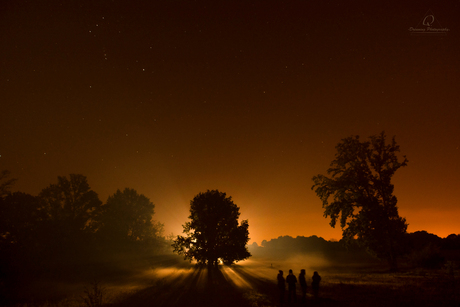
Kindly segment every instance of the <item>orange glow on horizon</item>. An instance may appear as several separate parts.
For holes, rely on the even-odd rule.
[[[302,210],[305,206],[301,204],[296,205],[301,210],[295,210],[294,219],[289,211],[271,212],[275,205],[268,205],[265,214],[258,214],[259,210],[260,202],[257,202],[252,205],[247,205],[248,200],[242,197],[232,197],[236,204],[240,206],[240,211],[241,215],[239,220],[249,219],[249,245],[255,242],[260,246],[263,240],[269,241],[282,236],[290,236],[292,237],[303,236],[307,237],[315,235],[326,240],[340,240],[342,237],[342,231],[338,223],[334,229],[329,225],[330,219],[322,217],[323,212],[318,200],[316,208],[309,208],[310,213],[307,213],[307,209]],[[400,215],[406,218],[409,225],[408,232],[413,232],[425,230],[438,236],[444,238],[451,234],[459,234],[458,224],[456,216],[460,216],[460,209],[456,209],[446,210],[441,212],[433,209],[425,209],[416,211],[412,210],[400,210]],[[176,212],[175,214],[183,217],[183,221],[176,220],[176,223],[165,223],[165,234],[175,233],[175,235],[182,234],[182,224],[188,221],[188,207],[184,204],[182,213]],[[168,221],[167,217],[160,217]]]

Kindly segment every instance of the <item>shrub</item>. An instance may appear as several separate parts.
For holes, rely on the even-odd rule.
[[[95,281],[91,283],[91,288],[85,288],[84,292],[85,294],[83,297],[84,302],[87,307],[101,307],[103,304],[103,298],[105,294],[105,288],[100,286],[99,282]]]
[[[439,247],[430,243],[421,248],[422,249],[413,250],[409,256],[409,260],[412,265],[416,267],[428,268],[433,269],[437,268],[441,268],[445,261],[444,257],[441,255]]]

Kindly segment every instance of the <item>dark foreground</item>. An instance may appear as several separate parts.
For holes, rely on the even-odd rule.
[[[174,272],[168,272],[166,276],[161,279],[157,280],[155,284],[132,294],[112,305],[117,307],[128,306],[210,306],[272,306],[276,288],[271,280],[261,278],[257,278],[241,267],[230,268],[226,267],[221,267],[218,269],[196,268],[189,270]]]
[[[309,277],[315,269],[322,277],[319,299],[313,299],[310,283],[306,303],[301,302],[299,289],[297,293],[297,302],[287,303],[287,296],[285,306],[304,306],[308,305],[325,306],[460,306],[460,279],[457,271],[437,270],[404,270],[393,274],[380,267],[346,266],[342,267],[301,267],[297,264],[256,260],[251,260],[229,267],[220,265],[218,269],[210,269],[194,266],[180,261],[176,258],[161,260],[150,260],[135,268],[99,275],[97,288],[103,292],[102,300],[103,306],[121,307],[126,306],[185,306],[196,307],[217,306],[221,307],[232,306],[279,306],[279,294],[276,284],[276,276],[280,268],[285,272],[292,268],[297,276],[301,268],[305,268]],[[20,300],[9,304],[9,306],[65,306],[72,307],[97,305],[88,305],[83,301],[94,294],[90,279],[82,280],[83,275],[72,281],[61,282],[43,281],[29,284],[29,289],[24,288],[19,296]]]
[[[369,268],[355,271],[342,269],[342,272],[324,271],[319,298],[315,299],[312,294],[310,284],[305,304],[301,302],[300,289],[297,290],[297,301],[288,303],[286,296],[284,306],[304,306],[308,305],[323,306],[434,306],[460,306],[460,280],[454,276],[449,276],[442,271],[410,271],[394,273],[390,273],[384,270],[374,271]],[[113,306],[280,306],[279,299],[279,294],[275,281],[278,268],[253,263],[247,265],[235,266],[231,268],[222,267],[218,270],[211,270],[196,268],[190,271],[165,278],[157,284],[140,291],[126,298]]]

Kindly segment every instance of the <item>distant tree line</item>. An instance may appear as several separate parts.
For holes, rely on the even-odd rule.
[[[371,256],[366,250],[367,249],[356,242],[342,239],[339,241],[328,241],[320,237],[314,235],[309,237],[299,236],[295,238],[288,236],[283,236],[267,241],[263,240],[260,247],[256,242],[249,246],[249,250],[255,257],[265,257],[273,259],[287,259],[301,255],[311,255],[318,256],[328,261],[332,264],[340,264],[376,262],[377,258]],[[445,238],[423,231],[418,231],[413,233],[407,233],[403,239],[405,248],[403,253],[402,260],[405,264],[411,267],[438,268],[442,267],[447,262],[460,262],[460,234],[451,234]]]
[[[146,196],[139,194],[133,189],[118,190],[103,203],[89,185],[85,176],[78,174],[72,174],[68,177],[58,177],[57,183],[47,186],[36,196],[21,192],[9,192],[14,180],[9,178],[9,172],[3,171],[0,176],[0,276],[10,279],[21,275],[47,274],[53,271],[67,269],[78,270],[78,264],[85,264],[122,253],[137,253],[141,251],[151,253],[159,252],[167,245],[162,235],[163,225],[153,220],[155,206]]]
[[[434,234],[429,233],[426,231],[419,231],[407,234],[405,242],[406,242],[406,260],[415,267],[436,268],[440,268],[447,262],[453,262],[460,263],[460,234],[450,234],[445,238],[441,238]]]
[[[344,240],[336,241],[329,241],[315,235],[309,237],[301,236],[294,237],[288,236],[282,236],[269,240],[263,240],[260,246],[255,243],[252,244],[249,249],[254,256],[261,257],[265,257],[275,259],[288,259],[294,257],[305,255],[315,256],[321,259],[327,260],[331,262],[343,263],[360,262],[375,262],[375,259],[367,253],[365,249],[357,244],[345,244]]]

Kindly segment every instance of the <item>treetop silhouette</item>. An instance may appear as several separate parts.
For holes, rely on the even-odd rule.
[[[399,216],[396,196],[393,195],[394,186],[391,182],[391,178],[398,169],[407,165],[408,161],[405,156],[399,162],[397,154],[400,150],[394,138],[387,145],[385,133],[383,131],[378,135],[371,136],[369,141],[360,141],[359,136],[345,138],[336,146],[337,152],[335,158],[327,171],[328,177],[320,174],[313,177],[314,184],[312,187],[322,202],[325,217],[331,217],[330,225],[334,228],[339,218],[343,238],[350,240],[355,238],[373,254],[380,258],[386,259],[392,268],[396,268],[396,258],[402,251],[403,240],[407,227],[406,219]]]
[[[243,260],[251,256],[246,247],[249,237],[248,226],[248,221],[244,220],[238,226],[238,219],[240,214],[238,205],[234,204],[231,198],[226,196],[226,193],[219,192],[218,190],[208,190],[207,192],[196,195],[190,204],[190,217],[191,221],[183,225],[185,236],[177,236],[172,245],[176,253],[183,255],[185,259],[192,260],[196,260],[199,264],[217,265],[220,258],[226,264],[231,264],[237,261]]]

